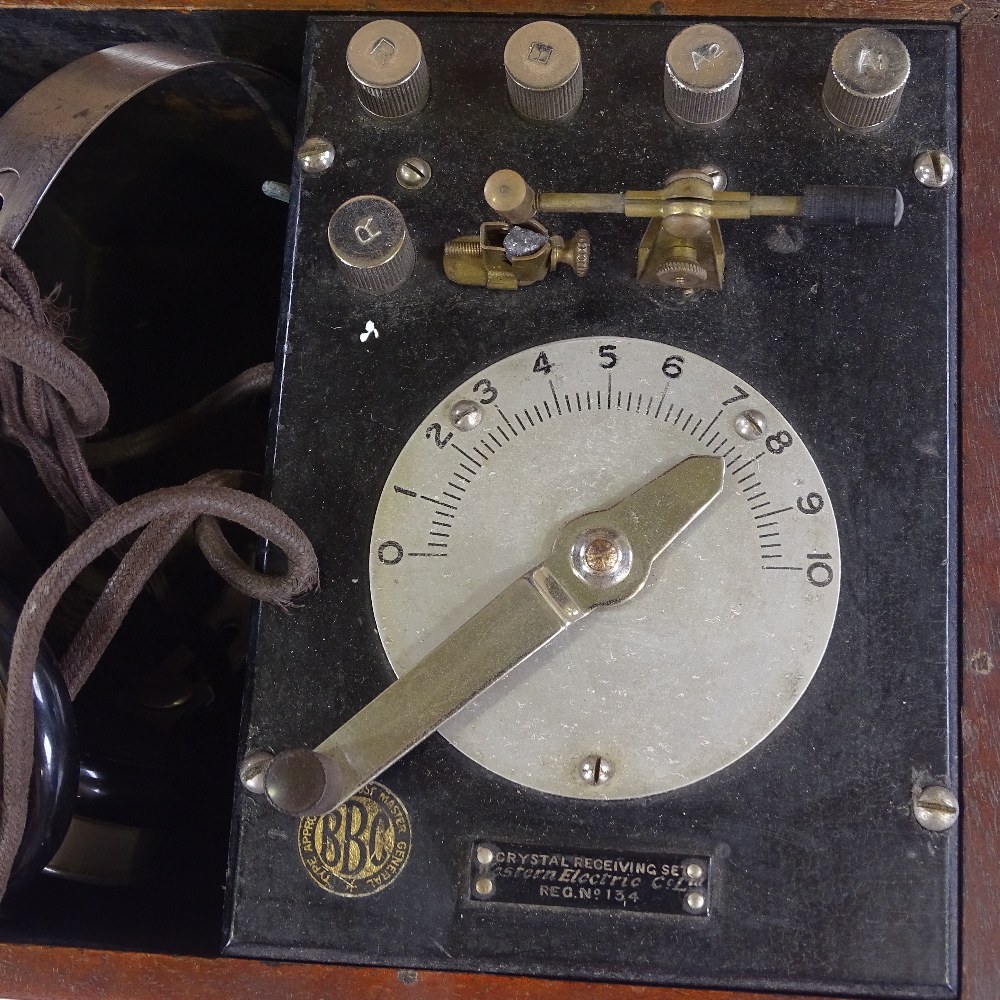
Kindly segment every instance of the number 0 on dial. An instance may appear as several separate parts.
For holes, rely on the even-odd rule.
[[[735,762],[777,728],[801,696],[820,665],[833,627],[840,590],[839,541],[830,495],[803,441],[779,411],[742,378],[689,351],[639,339],[604,337],[553,342],[508,357],[477,373],[444,398],[414,430],[390,472],[375,513],[370,552],[371,595],[378,630],[392,669],[401,676],[509,583],[544,558],[561,526],[583,512],[613,505],[661,470],[695,455],[717,455],[726,463],[725,487],[709,515],[694,523],[654,565],[648,584],[633,601],[587,618],[482,694],[440,729],[451,744],[494,773],[544,793],[610,800],[658,794],[698,781]],[[610,764],[610,775],[600,783],[586,780],[586,761],[596,756]]]

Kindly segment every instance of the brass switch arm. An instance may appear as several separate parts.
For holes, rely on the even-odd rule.
[[[719,290],[723,283],[725,255],[719,223],[725,220],[745,220],[754,217],[800,217],[811,224],[893,227],[900,223],[904,207],[899,190],[886,187],[808,186],[802,195],[770,196],[715,190],[712,177],[703,170],[683,170],[669,176],[663,189],[602,193],[536,192],[518,172],[506,169],[495,172],[487,181],[483,192],[489,205],[510,224],[527,224],[543,213],[609,213],[650,220],[638,249],[636,275],[640,282],[664,284],[674,288]]]
[[[564,525],[555,538],[547,558],[515,580],[313,750],[303,748],[281,752],[271,762],[264,781],[266,795],[277,808],[290,815],[310,816],[330,813],[513,668],[596,609],[616,605],[634,597],[646,586],[654,561],[723,493],[725,460],[710,454],[689,457],[651,479],[609,508],[585,512]],[[594,568],[591,555],[595,543],[615,553],[617,561],[609,568]]]
[[[542,214],[551,213],[582,214],[619,214],[626,213],[626,203],[629,193],[612,193],[608,194],[592,193],[570,193],[553,192],[535,194],[535,211]]]
[[[622,193],[590,193],[538,192],[535,196],[535,212],[539,214],[590,214],[594,213],[619,214],[636,218],[654,218],[677,214],[689,214],[717,220],[746,219],[756,216],[801,216],[803,212],[803,200],[801,196],[763,196],[740,192],[717,192],[705,199],[673,192],[669,186],[663,189],[648,191],[633,190]]]

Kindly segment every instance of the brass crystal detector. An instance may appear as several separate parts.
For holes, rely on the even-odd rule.
[[[719,221],[769,217],[800,218],[809,224],[896,227],[903,217],[904,203],[899,189],[886,187],[810,186],[799,196],[773,196],[725,191],[726,175],[712,167],[679,171],[669,176],[663,189],[614,193],[535,192],[520,174],[510,169],[497,170],[487,181],[483,193],[490,207],[504,219],[504,223],[484,223],[478,237],[459,237],[445,245],[444,267],[447,277],[459,284],[509,290],[541,280],[561,262],[578,258],[579,252],[567,253],[563,239],[548,234],[538,221],[537,215],[604,213],[651,219],[638,248],[636,277],[641,282],[682,289],[722,289],[726,256]],[[590,236],[582,229],[570,242],[578,247],[586,241],[588,261]],[[537,233],[536,242],[529,242],[530,252],[522,249],[526,236]],[[578,265],[573,268],[581,278],[587,269]]]

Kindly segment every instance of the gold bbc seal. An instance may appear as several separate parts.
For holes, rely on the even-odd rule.
[[[384,889],[396,879],[407,863],[411,847],[411,826],[408,812],[400,799],[381,783],[372,781],[329,815],[301,819],[298,830],[298,848],[301,861],[312,879],[323,889],[338,896],[359,897],[371,895]]]

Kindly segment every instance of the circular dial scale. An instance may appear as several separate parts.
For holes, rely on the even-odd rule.
[[[726,461],[723,493],[655,562],[645,587],[626,604],[598,609],[512,670],[439,729],[456,748],[498,775],[542,792],[593,799],[620,799],[662,793],[707,777],[734,762],[774,731],[799,699],[820,665],[833,626],[840,588],[839,541],[828,491],[805,445],[776,408],[737,375],[687,350],[631,337],[561,340],[512,355],[470,377],[431,411],[410,437],[393,466],[377,506],[370,551],[371,597],[378,630],[392,669],[401,676],[513,581],[547,556],[561,527],[583,512],[609,507],[651,479],[693,455],[715,455]]]

